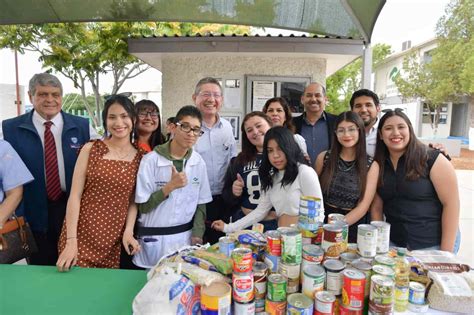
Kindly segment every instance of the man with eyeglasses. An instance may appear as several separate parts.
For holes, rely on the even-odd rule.
[[[301,102],[304,106],[305,110],[303,114],[293,119],[294,124],[296,128],[296,133],[300,134],[305,139],[312,166],[313,166],[317,157],[321,152],[329,149],[331,144],[331,139],[334,128],[334,124],[336,116],[324,111],[328,100],[326,94],[326,89],[319,83],[313,82],[306,87],[301,97]]]
[[[207,174],[206,165],[201,155],[193,150],[193,146],[202,134],[201,127],[201,114],[193,105],[181,107],[176,116],[175,122],[171,124],[171,130],[175,136],[169,141],[157,146],[141,160],[138,173],[135,198],[140,214],[137,231],[142,250],[135,255],[132,262],[137,266],[143,268],[153,268],[161,257],[177,250],[181,247],[202,242],[206,212],[206,204],[212,200]]]
[[[211,229],[210,223],[216,220],[222,220],[228,223],[231,214],[221,196],[224,183],[224,177],[230,162],[231,158],[237,155],[236,143],[233,134],[232,128],[229,122],[218,115],[223,103],[222,89],[220,83],[215,78],[207,77],[200,80],[197,84],[192,98],[194,103],[201,113],[203,118],[202,129],[204,133],[199,139],[195,146],[195,150],[202,156],[206,163],[208,176],[213,200],[207,206],[206,231],[204,237],[204,241],[212,244],[217,242],[219,237],[225,234]]]

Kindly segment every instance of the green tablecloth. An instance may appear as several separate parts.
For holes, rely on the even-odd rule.
[[[0,265],[0,315],[33,314],[82,314],[87,315],[98,314],[102,315],[111,314],[132,314],[132,300],[146,283],[146,271],[140,271],[105,269],[86,269],[76,267],[68,273],[59,273],[55,267],[18,265]]]

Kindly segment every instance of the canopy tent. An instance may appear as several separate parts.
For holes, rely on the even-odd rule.
[[[380,12],[386,1],[381,0],[205,0],[55,0],[3,0],[0,12],[0,24],[21,24],[94,21],[167,21],[236,24],[287,29],[337,37],[361,40],[369,44],[375,23]]]

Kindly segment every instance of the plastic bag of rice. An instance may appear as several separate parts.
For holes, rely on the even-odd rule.
[[[428,300],[431,308],[444,311],[468,314],[472,314],[474,307],[474,271],[469,272],[457,273],[447,273],[429,272],[429,277],[433,280],[433,284],[430,289],[428,295]]]

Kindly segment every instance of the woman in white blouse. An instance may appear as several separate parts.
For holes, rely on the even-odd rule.
[[[259,169],[259,176],[261,181],[262,193],[259,204],[256,209],[241,219],[233,223],[227,224],[220,220],[215,221],[211,224],[214,229],[228,233],[240,230],[260,221],[265,217],[272,207],[274,208],[278,217],[278,226],[289,226],[298,222],[300,196],[313,196],[322,199],[322,194],[317,174],[314,169],[305,164],[305,160],[302,152],[295,140],[290,130],[285,127],[277,126],[268,130],[265,136],[262,163]],[[324,218],[324,209],[321,209],[322,213],[320,217]]]

